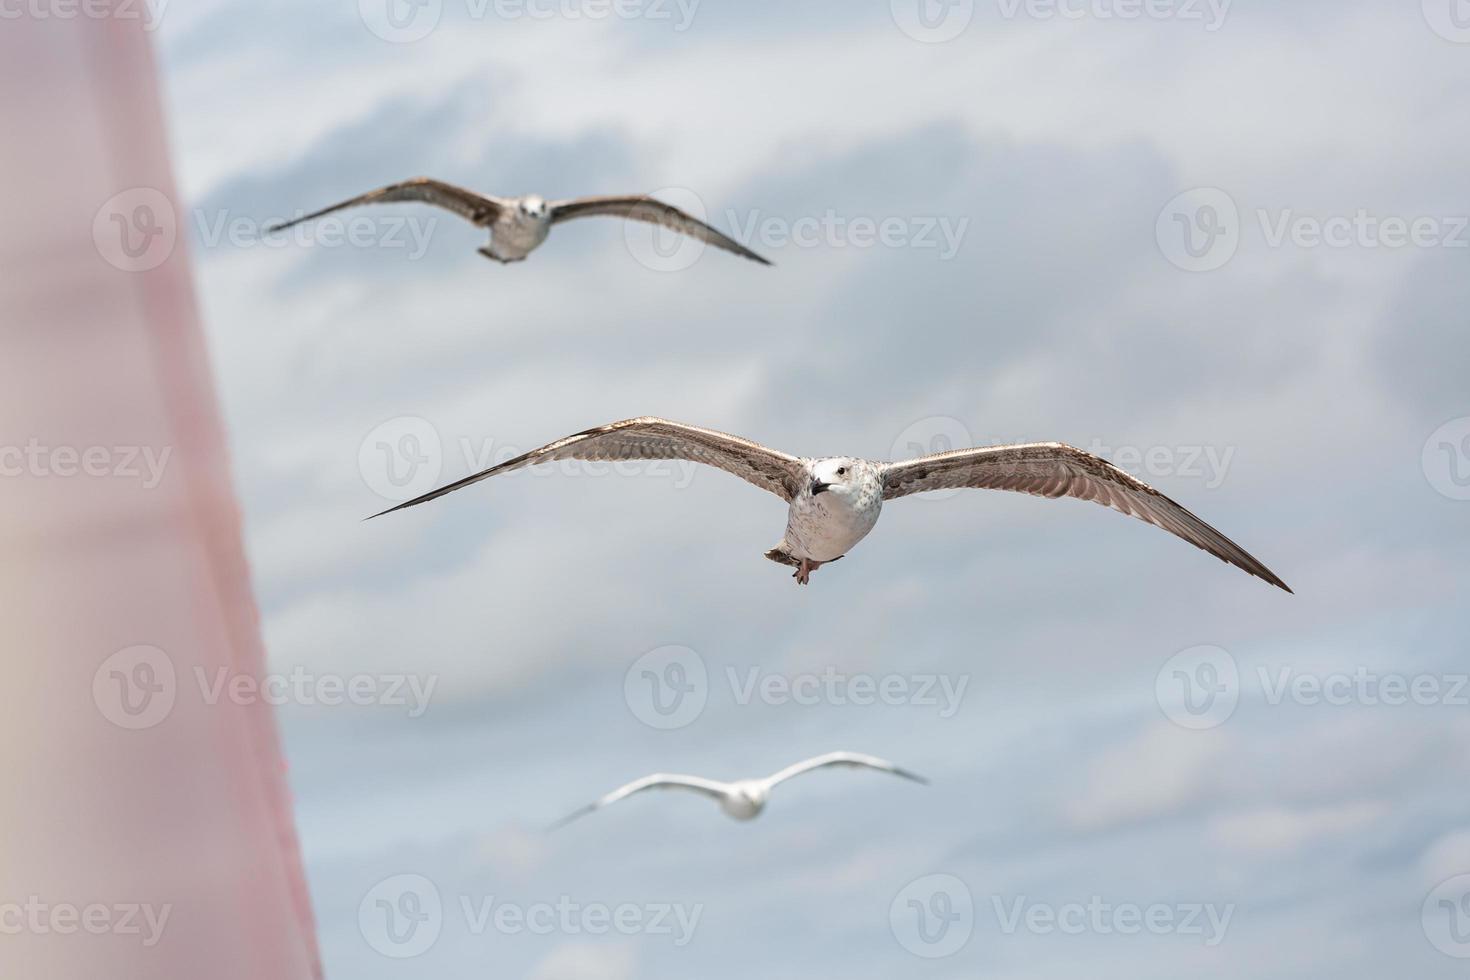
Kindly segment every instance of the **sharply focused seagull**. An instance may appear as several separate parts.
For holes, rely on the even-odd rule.
[[[534,195],[511,199],[487,196],[423,176],[375,190],[267,229],[270,233],[347,208],[361,205],[413,201],[426,203],[451,211],[479,227],[490,229],[490,243],[477,251],[504,264],[523,260],[546,240],[552,226],[572,219],[603,215],[655,224],[768,266],[772,263],[727,236],[677,208],[644,195],[590,197],[550,202]]]
[[[921,783],[928,783],[926,779],[877,757],[849,752],[831,752],[790,766],[768,777],[727,783],[686,775],[653,774],[631,782],[573,813],[552,825],[554,829],[603,807],[637,793],[651,789],[684,789],[696,791],[715,799],[726,814],[737,820],[750,820],[759,815],[767,804],[771,789],[780,783],[807,772],[826,767],[867,768],[889,773]]]
[[[812,571],[845,555],[874,528],[885,500],[933,490],[964,487],[1009,490],[1053,498],[1067,496],[1096,502],[1169,531],[1226,562],[1291,593],[1283,581],[1234,542],[1164,495],[1100,458],[1062,443],[1041,443],[962,449],[900,462],[876,462],[854,457],[798,458],[728,434],[653,417],[642,417],[602,426],[569,436],[374,515],[378,516],[421,504],[495,475],[538,463],[560,460],[603,461],[681,459],[715,466],[779,496],[790,504],[785,536],[765,557],[795,568],[795,581],[806,585]]]

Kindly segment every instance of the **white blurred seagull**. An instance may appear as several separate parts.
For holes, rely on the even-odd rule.
[[[546,240],[553,225],[579,218],[603,215],[654,224],[766,265],[772,263],[722,233],[681,210],[646,195],[599,196],[549,202],[534,194],[512,199],[482,195],[433,178],[421,177],[386,186],[266,229],[271,233],[348,208],[361,205],[412,201],[430,204],[450,211],[478,226],[490,230],[490,242],[478,252],[504,264],[523,260]]]
[[[677,459],[713,465],[781,497],[790,505],[784,538],[765,554],[770,560],[796,568],[794,579],[804,586],[815,569],[841,558],[873,529],[886,500],[926,491],[963,487],[1016,491],[1049,498],[1070,497],[1097,502],[1161,528],[1287,592],[1293,591],[1264,565],[1218,531],[1169,498],[1099,457],[1057,442],[961,449],[901,462],[876,462],[854,457],[798,458],[732,435],[653,417],[641,417],[589,429],[549,444],[384,511],[374,517],[422,504],[490,477],[537,463],[561,460],[602,461]]]
[[[760,814],[766,806],[772,788],[791,778],[817,769],[831,767],[868,768],[889,773],[926,785],[928,780],[878,757],[848,752],[831,752],[790,766],[768,777],[726,783],[688,775],[654,774],[633,781],[553,824],[551,830],[560,827],[580,817],[639,792],[652,789],[685,789],[701,793],[716,800],[727,815],[741,821],[751,820]]]

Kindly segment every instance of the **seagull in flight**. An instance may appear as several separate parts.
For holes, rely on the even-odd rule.
[[[598,461],[677,459],[712,465],[777,495],[790,505],[785,534],[764,557],[796,569],[792,577],[805,586],[813,570],[843,557],[872,530],[886,501],[926,491],[959,488],[1007,490],[1051,498],[1070,497],[1093,501],[1163,529],[1287,592],[1293,591],[1270,570],[1227,537],[1166,496],[1097,456],[1061,443],[1022,444],[961,449],[899,462],[877,462],[855,457],[798,458],[725,433],[653,417],[642,417],[593,428],[567,437],[383,511],[375,517],[422,504],[493,476],[538,463],[561,460]]]
[[[926,785],[928,780],[878,757],[848,752],[831,752],[790,766],[768,777],[743,780],[728,783],[687,775],[653,774],[630,782],[553,824],[551,829],[556,829],[578,818],[637,793],[652,789],[684,789],[701,793],[716,800],[727,815],[737,820],[748,821],[759,815],[767,805],[771,788],[793,777],[819,769],[831,767],[865,768],[889,773]]]
[[[347,208],[363,205],[410,201],[427,203],[450,211],[479,227],[490,229],[490,242],[477,250],[486,257],[505,264],[523,260],[547,239],[552,226],[568,220],[603,215],[654,224],[768,266],[772,263],[726,235],[673,206],[644,195],[600,196],[549,202],[535,194],[512,199],[487,196],[432,178],[421,177],[379,188],[312,213],[267,228],[272,233]]]

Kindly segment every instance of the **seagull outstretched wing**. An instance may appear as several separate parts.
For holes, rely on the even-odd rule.
[[[805,469],[799,459],[736,436],[658,418],[642,417],[585,430],[517,457],[374,515],[378,516],[422,504],[495,475],[542,462],[561,460],[607,461],[677,459],[712,465],[789,501],[799,493]]]
[[[549,829],[555,829],[606,806],[637,793],[653,789],[685,789],[701,793],[717,800],[721,799],[729,792],[729,786],[724,783],[692,776],[671,774],[653,774],[633,781],[607,794],[596,801],[572,813],[552,825]]]
[[[769,788],[794,777],[821,768],[836,767],[867,768],[889,773],[927,785],[928,780],[912,772],[899,767],[888,761],[871,755],[838,751],[820,755],[788,767],[772,775],[765,780]]]
[[[1072,497],[1095,502],[1164,529],[1216,557],[1291,593],[1291,589],[1274,573],[1229,538],[1168,497],[1097,456],[1061,443],[1042,443],[956,450],[917,459],[886,464],[884,471],[884,500],[931,490],[967,487],[1006,490],[1053,498]]]
[[[272,226],[266,230],[274,232],[341,210],[362,205],[411,201],[427,203],[450,211],[479,226],[492,224],[509,202],[479,194],[445,182],[425,177],[420,177],[379,188],[304,216]]]
[[[602,215],[615,216],[657,225],[768,266],[772,263],[745,246],[676,207],[645,195],[621,195],[615,196],[588,197],[555,202],[550,205],[553,224],[579,218]]]

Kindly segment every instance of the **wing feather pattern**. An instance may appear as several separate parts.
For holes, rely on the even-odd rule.
[[[499,215],[507,203],[445,182],[425,177],[419,177],[376,189],[309,214],[269,227],[267,231],[274,232],[345,209],[362,205],[392,203],[409,201],[427,203],[450,211],[479,226],[490,225]]]
[[[1092,501],[1161,528],[1228,563],[1286,591],[1292,591],[1279,577],[1229,538],[1168,497],[1097,456],[1060,443],[1042,443],[958,450],[886,465],[884,473],[884,500],[937,489],[976,488],[1005,490],[1052,498],[1069,497]]]
[[[376,517],[425,503],[488,478],[534,464],[558,460],[613,461],[677,459],[710,465],[732,474],[789,502],[799,491],[804,472],[803,461],[747,440],[721,432],[652,417],[640,417],[593,428],[567,437],[373,515]]]
[[[592,216],[615,216],[657,225],[768,266],[772,263],[745,246],[678,208],[646,195],[620,195],[582,198],[551,203],[552,224]]]

